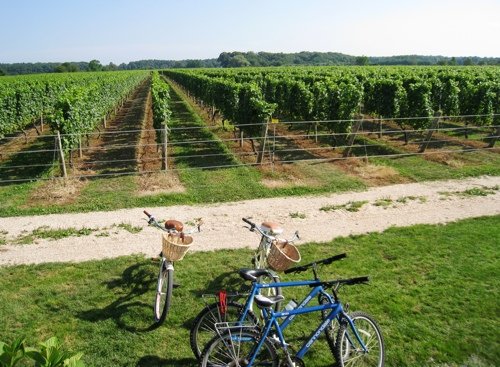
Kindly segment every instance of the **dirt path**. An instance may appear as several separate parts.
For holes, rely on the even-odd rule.
[[[500,177],[482,177],[473,179],[395,185],[373,188],[366,191],[307,197],[261,199],[211,205],[148,208],[159,218],[176,218],[184,222],[203,216],[205,223],[203,232],[196,236],[192,251],[204,251],[227,248],[256,247],[259,238],[242,227],[241,217],[252,216],[257,223],[268,218],[283,224],[286,236],[291,237],[294,230],[299,230],[302,238],[301,243],[317,241],[328,241],[336,237],[384,230],[392,226],[406,226],[421,223],[444,223],[470,217],[500,214]],[[7,244],[0,246],[0,265],[53,262],[82,261],[114,257],[141,252],[147,256],[155,256],[160,250],[160,232],[146,225],[141,208],[117,211],[7,218],[0,219],[0,233],[4,233]],[[58,240],[37,240],[35,244],[25,245],[11,244],[16,238],[43,226],[54,228],[100,228],[101,230],[82,237],[69,237]],[[368,201],[358,212],[351,212],[344,209],[329,211],[319,210],[325,206],[342,205],[352,201]],[[125,224],[144,228],[139,233],[133,234],[116,225]],[[491,188],[488,196],[479,195],[485,187]],[[465,190],[475,189],[472,195],[464,195]]]

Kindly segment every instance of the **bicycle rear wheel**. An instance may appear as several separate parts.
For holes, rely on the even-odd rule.
[[[161,262],[158,278],[155,301],[154,309],[154,313],[155,321],[160,324],[164,322],[168,313],[170,307],[172,295],[173,281],[173,266],[167,260],[163,258]]]
[[[384,367],[385,350],[383,338],[379,327],[374,319],[366,313],[357,311],[350,314],[349,316],[352,320],[359,336],[368,351],[365,352],[355,336],[354,332],[347,320],[343,320],[340,326],[336,343],[336,359],[339,367],[350,366],[359,366]]]
[[[225,322],[239,322],[245,306],[235,302],[228,302],[226,312],[221,311],[219,303],[213,303],[205,307],[197,316],[194,321],[190,331],[190,343],[193,353],[197,359],[200,359],[203,349],[217,334],[215,326],[216,323]],[[257,319],[253,313],[249,310],[244,320],[241,320],[243,324],[257,324]]]
[[[244,330],[239,327],[234,329],[229,329],[220,336],[218,335],[207,345],[202,354],[201,367],[237,366],[241,367],[247,366],[258,345],[261,336],[258,332],[250,330]],[[279,358],[272,342],[266,338],[256,356],[252,366],[261,366],[278,367],[279,363]]]

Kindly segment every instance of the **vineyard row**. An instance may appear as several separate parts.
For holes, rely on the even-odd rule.
[[[350,132],[353,120],[361,113],[381,118],[394,118],[402,129],[424,129],[430,126],[431,117],[438,113],[446,115],[473,115],[478,117],[472,122],[482,125],[490,125],[499,121],[500,107],[500,68],[450,68],[422,67],[418,68],[384,67],[344,68],[340,67],[322,68],[248,68],[213,70],[167,70],[162,73],[180,85],[203,105],[212,107],[225,119],[251,134],[257,132],[252,124],[266,121],[274,117],[291,121],[324,121],[325,127],[334,132]],[[409,121],[402,118],[412,117]]]

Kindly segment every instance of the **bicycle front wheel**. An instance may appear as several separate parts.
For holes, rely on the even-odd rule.
[[[353,321],[355,329],[367,350],[368,351],[364,351],[355,335],[353,330],[347,320],[343,320],[339,329],[336,345],[336,359],[339,367],[350,366],[359,366],[384,367],[385,350],[383,338],[379,327],[374,319],[369,315],[363,312],[358,311],[350,314],[349,316]]]
[[[233,322],[242,321],[243,324],[256,324],[257,320],[254,314],[249,310],[246,315],[245,320],[240,320],[245,306],[235,302],[228,302],[226,312],[222,312],[218,303],[213,303],[205,307],[194,320],[193,325],[190,331],[190,340],[191,348],[196,358],[200,359],[202,350],[217,334],[215,326],[216,323],[225,322]]]
[[[161,324],[165,320],[169,310],[171,302],[172,295],[173,281],[173,267],[164,259],[162,259],[159,272],[156,293],[154,309],[154,313],[155,321]]]
[[[259,366],[278,367],[279,363],[279,358],[273,344],[269,339],[265,339],[261,348],[256,352],[259,341],[261,337],[258,332],[250,330],[244,330],[239,327],[234,329],[229,329],[220,336],[218,335],[207,345],[202,354],[201,367],[223,367],[231,366],[240,367],[247,366],[250,362],[251,358],[255,354],[253,366]]]

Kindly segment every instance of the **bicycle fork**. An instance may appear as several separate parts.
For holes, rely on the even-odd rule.
[[[368,353],[368,349],[367,348],[363,342],[354,323],[354,322],[344,311],[342,314],[342,319],[346,319],[349,324],[349,326],[353,333],[357,341],[361,347],[361,351],[360,349],[356,347],[355,343],[352,339],[350,333],[349,334],[346,330],[346,336],[349,342],[349,343],[356,351],[361,352]]]
[[[170,271],[171,269],[173,273],[174,268],[173,263],[169,261],[164,258],[163,257],[160,264],[160,270],[159,268],[160,277],[163,273],[164,272]],[[161,295],[166,293],[162,292],[162,284],[159,282],[158,281],[157,288],[157,295]]]

